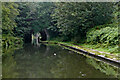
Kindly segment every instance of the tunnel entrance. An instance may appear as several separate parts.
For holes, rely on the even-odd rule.
[[[44,29],[45,30],[38,31],[40,32],[35,34],[27,33],[24,35],[24,43],[29,43],[33,42],[34,39],[38,44],[40,41],[44,41],[48,40],[48,36],[49,36],[48,32]],[[41,35],[41,39],[40,37]],[[39,36],[39,34],[40,34],[40,35]],[[33,38],[33,36],[34,36],[34,37]]]
[[[25,34],[24,37],[24,42],[27,43],[31,43],[32,39],[32,38],[31,34],[27,33],[29,34]]]
[[[47,39],[47,35],[45,31],[43,29],[41,32],[40,30],[41,38],[40,40],[42,41],[46,41]]]

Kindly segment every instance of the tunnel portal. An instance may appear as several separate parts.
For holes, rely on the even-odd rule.
[[[27,43],[31,43],[32,39],[32,38],[31,34],[27,33],[29,34],[25,34],[24,37],[24,42]]]
[[[47,35],[45,31],[43,29],[41,32],[40,30],[41,38],[40,40],[42,41],[46,41],[47,39]]]
[[[48,34],[47,34],[45,30],[39,31],[40,35],[41,33],[41,38],[38,37],[38,42],[42,41],[46,41],[47,39]],[[24,42],[27,43],[31,43],[32,41],[32,33],[26,33],[24,36]]]

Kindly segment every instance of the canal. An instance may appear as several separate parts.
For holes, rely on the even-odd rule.
[[[76,53],[72,51],[70,51],[60,46],[51,44],[40,44],[36,46],[36,45],[29,44],[25,44],[22,48],[15,50],[10,51],[6,51],[3,56],[2,63],[2,77],[5,78],[115,78],[119,77],[118,72],[119,68],[113,66],[105,63],[101,61],[98,61],[92,58],[84,56],[84,55]]]

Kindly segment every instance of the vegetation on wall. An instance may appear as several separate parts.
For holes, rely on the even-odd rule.
[[[99,45],[100,43],[100,46],[105,47],[111,46],[116,48],[117,50],[118,46],[118,38],[120,35],[120,34],[118,34],[118,24],[119,19],[118,16],[120,12],[119,13],[118,5],[120,4],[119,2],[113,3],[115,2],[103,2],[105,3],[97,2],[99,3],[93,2],[78,2],[71,2],[51,3],[27,3],[29,2],[23,3],[9,3],[5,2],[7,3],[2,3],[2,7],[3,15],[2,19],[3,21],[3,28],[2,26],[3,34],[3,45],[7,46],[16,43],[20,42],[20,40],[22,40],[26,34],[31,34],[39,32],[45,29],[49,31],[49,33],[52,37],[51,40],[66,41],[68,41],[73,42],[77,44],[82,43],[92,44]]]
[[[39,32],[44,29],[47,29],[47,26],[48,28],[51,24],[51,18],[50,16],[53,5],[53,3],[18,3],[19,7],[18,8],[20,13],[21,14],[16,17],[16,22],[18,23],[17,25],[18,27],[16,29],[17,32],[19,29],[19,33],[24,33],[20,36],[24,36],[24,34],[31,33],[35,33]]]

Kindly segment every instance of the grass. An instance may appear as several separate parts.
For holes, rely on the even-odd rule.
[[[98,48],[98,45],[85,44],[78,44],[78,45],[88,48],[94,49],[99,51],[108,52],[106,53],[116,54],[120,53],[120,52],[114,52],[116,48],[115,47],[115,46],[108,48],[110,47],[101,47],[99,46]]]

